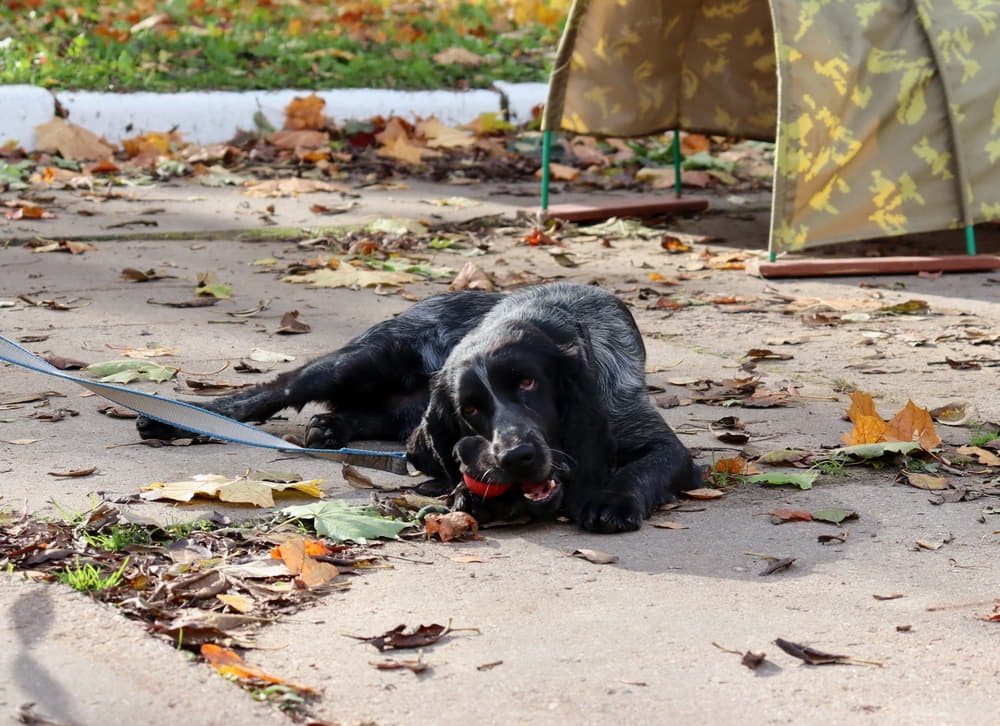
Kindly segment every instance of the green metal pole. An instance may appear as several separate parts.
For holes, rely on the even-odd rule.
[[[965,228],[965,237],[967,254],[972,255],[976,255],[976,244],[974,227],[968,224]]]
[[[680,143],[679,134],[679,130],[675,129],[673,134],[672,147],[672,155],[675,173],[675,193],[677,197],[682,197],[681,160]]]
[[[551,143],[552,133],[550,128],[543,131],[542,140],[542,161],[541,192],[540,207],[543,217],[549,206],[550,178]]]

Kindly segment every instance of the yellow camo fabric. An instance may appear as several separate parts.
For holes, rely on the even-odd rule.
[[[856,2],[833,0],[713,0],[706,2],[667,2],[663,0],[576,0],[553,72],[545,128],[605,136],[640,136],[674,129],[759,139],[777,139],[771,248],[776,254],[822,244],[950,228],[998,218],[1000,204],[1000,0],[879,0]]]

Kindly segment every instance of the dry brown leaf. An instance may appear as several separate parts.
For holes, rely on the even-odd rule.
[[[477,139],[473,135],[461,130],[446,125],[434,117],[417,123],[416,132],[426,139],[427,146],[434,148],[467,148],[475,145]]]
[[[303,147],[318,147],[325,146],[329,141],[329,135],[325,132],[307,129],[299,129],[295,130],[285,130],[275,131],[266,138],[269,143],[277,148],[291,150]]]
[[[369,270],[348,265],[342,265],[335,269],[320,269],[311,271],[301,275],[290,275],[281,279],[286,282],[300,284],[305,284],[309,287],[322,288],[355,287],[372,287],[385,285],[398,286],[417,281],[418,277],[411,273],[403,271],[377,270]]]
[[[77,125],[60,118],[53,119],[35,127],[36,135],[36,149],[40,151],[58,152],[64,159],[87,161],[100,160],[110,158],[115,150],[113,146],[95,134]]]
[[[296,538],[287,541],[275,548],[288,569],[298,577],[308,587],[325,584],[337,577],[340,573],[339,569],[333,564],[315,559],[310,553],[310,549],[315,552],[315,544],[310,540],[303,538]],[[319,543],[322,547],[321,553],[325,553],[325,546]]]
[[[680,143],[681,151],[684,156],[690,156],[702,152],[708,152],[710,148],[710,143],[709,138],[701,134],[691,133],[685,133],[681,135]]]
[[[346,192],[350,189],[345,185],[326,182],[321,180],[294,177],[290,178],[265,180],[248,184],[244,194],[256,197],[280,197],[293,196],[304,193],[327,192]]]
[[[917,407],[910,399],[904,408],[889,422],[884,441],[893,441],[918,442],[923,449],[928,451],[939,446],[942,442],[934,427],[933,421],[927,409]]]
[[[281,334],[302,334],[311,332],[311,327],[306,323],[300,320],[298,310],[292,310],[283,314],[276,333]]]
[[[661,521],[657,522],[653,522],[652,526],[656,528],[661,528],[665,529],[678,530],[688,529],[688,525],[673,521]]]
[[[466,263],[455,278],[449,285],[449,290],[473,289],[490,291],[494,290],[494,286],[488,275],[478,266],[471,261]]]
[[[432,158],[441,156],[441,153],[416,144],[404,136],[399,137],[388,141],[376,151],[377,155],[384,158],[389,158],[415,165],[419,164],[424,158]]]
[[[702,500],[715,499],[723,497],[725,493],[724,491],[718,489],[708,488],[698,488],[682,492],[683,495],[690,498]]]
[[[993,453],[983,448],[976,446],[963,446],[956,449],[957,453],[964,455],[976,457],[980,464],[992,467],[1000,467],[1000,457]]]
[[[574,181],[580,176],[580,170],[574,167],[557,163],[550,163],[549,167],[550,179],[557,181]],[[541,169],[535,173],[536,178],[541,178]]]
[[[462,47],[456,46],[452,46],[436,53],[431,57],[435,62],[441,65],[459,65],[473,67],[481,65],[484,61],[482,57]]]
[[[470,534],[471,539],[477,540],[482,539],[478,533],[478,522],[473,516],[465,512],[451,512],[447,514],[428,514],[424,520],[425,528],[425,537],[430,538],[436,534],[442,543]]]
[[[947,480],[943,477],[920,473],[910,472],[904,472],[905,478],[910,485],[925,490],[943,490],[948,489]]]
[[[59,472],[51,471],[47,474],[56,477],[75,478],[86,477],[96,472],[97,468],[96,466],[83,469],[74,470],[66,472]]]
[[[572,556],[580,558],[596,564],[611,564],[616,563],[619,559],[617,555],[610,554],[599,550],[587,548],[580,548],[570,553]]]

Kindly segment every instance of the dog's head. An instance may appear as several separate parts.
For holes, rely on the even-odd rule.
[[[462,479],[464,485],[456,493],[455,507],[489,515],[498,508],[507,512],[523,509],[534,518],[547,518],[559,510],[583,459],[589,461],[591,452],[581,453],[581,446],[603,450],[607,445],[606,417],[593,390],[593,373],[587,362],[586,348],[575,327],[567,331],[563,326],[547,329],[535,323],[518,322],[462,342],[435,379],[430,406],[421,429],[433,443],[438,460],[450,459],[452,480]]]

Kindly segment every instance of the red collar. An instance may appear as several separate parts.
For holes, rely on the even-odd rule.
[[[488,484],[474,479],[467,474],[463,474],[463,481],[465,485],[473,494],[486,498],[491,498],[500,496],[507,492],[511,487],[512,483],[496,484]]]

